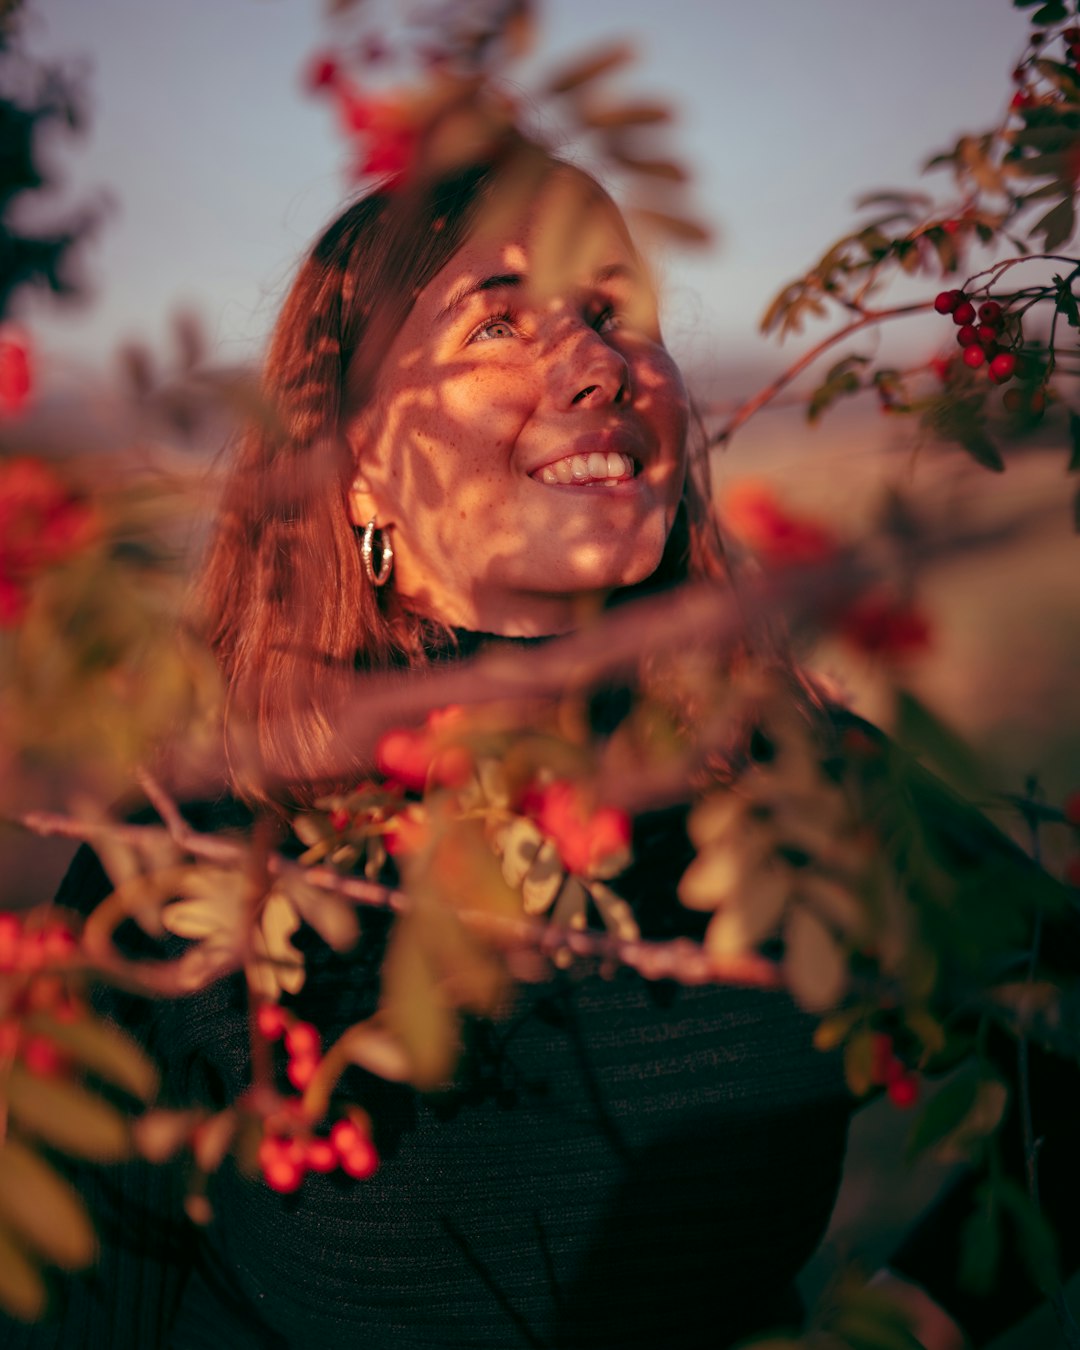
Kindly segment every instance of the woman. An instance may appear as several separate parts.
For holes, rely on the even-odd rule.
[[[545,161],[524,181],[511,162],[466,169],[442,181],[371,194],[349,209],[318,242],[287,299],[269,356],[265,385],[277,419],[254,427],[240,447],[207,563],[202,602],[228,688],[230,726],[256,731],[232,738],[240,795],[264,803],[272,780],[292,779],[291,802],[310,800],[334,747],[334,709],[357,671],[420,666],[504,640],[520,645],[568,632],[609,599],[719,570],[719,549],[707,526],[683,380],[662,342],[650,280],[611,199],[581,171]],[[625,971],[613,980],[566,974],[526,988],[507,1023],[478,1025],[456,1089],[430,1098],[359,1076],[348,1087],[371,1110],[383,1166],[365,1183],[311,1175],[296,1196],[280,1196],[227,1164],[211,1183],[214,1223],[163,1245],[161,1214],[175,1198],[171,1173],[134,1167],[102,1216],[106,1248],[100,1277],[73,1293],[57,1327],[34,1332],[29,1343],[198,1350],[292,1347],[432,1350],[436,1347],[719,1347],[799,1317],[792,1281],[819,1241],[835,1198],[851,1104],[837,1059],[812,1048],[812,1023],[783,992],[730,987],[658,988]],[[146,1009],[116,997],[115,1015],[141,1030],[178,1100],[232,1101],[249,1081],[245,991],[226,981],[185,1002]],[[374,1007],[381,933],[369,925],[359,953],[343,959],[303,934],[308,983],[290,1005],[330,1038]],[[681,813],[654,813],[638,823],[623,893],[663,927],[678,908],[673,889],[689,855]],[[893,1280],[912,1308],[926,1350],[962,1345],[957,1323],[918,1288]],[[82,854],[59,899],[84,909],[109,888],[91,854]],[[191,808],[196,826],[242,825],[245,811],[234,803]],[[908,1253],[911,1269],[956,1231],[949,1212]]]

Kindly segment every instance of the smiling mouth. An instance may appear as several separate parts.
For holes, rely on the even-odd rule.
[[[635,461],[628,455],[614,451],[593,451],[588,454],[578,454],[567,456],[543,466],[530,475],[533,479],[546,485],[581,486],[598,483],[613,487],[634,478],[638,470]]]

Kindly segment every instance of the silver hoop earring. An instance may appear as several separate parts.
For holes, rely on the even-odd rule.
[[[388,532],[379,530],[373,517],[364,528],[361,544],[361,556],[366,576],[375,588],[383,587],[389,579],[393,568],[394,553],[388,537]],[[378,532],[379,537],[378,541],[379,565],[377,572],[375,568],[373,558],[376,545],[375,537]]]

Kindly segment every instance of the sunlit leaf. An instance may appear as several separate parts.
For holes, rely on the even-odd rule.
[[[389,1031],[383,1018],[377,1015],[348,1029],[336,1043],[349,1062],[387,1081],[405,1081],[410,1075],[410,1060],[400,1041]]]
[[[791,877],[788,869],[777,863],[758,869],[745,885],[746,895],[743,903],[721,907],[710,921],[704,940],[705,948],[712,956],[722,958],[738,955],[758,945],[776,930],[791,892]]]
[[[837,1005],[846,987],[848,974],[847,964],[840,948],[825,926],[803,905],[791,905],[784,927],[784,975],[793,996],[800,1005],[810,1011],[823,1011]]]
[[[544,836],[532,820],[524,816],[515,818],[507,828],[501,840],[503,875],[508,885],[519,888],[536,859],[539,850],[544,841]]]
[[[9,1070],[8,1089],[8,1104],[11,1116],[23,1131],[66,1153],[102,1162],[116,1161],[129,1155],[131,1146],[128,1123],[117,1110],[81,1086],[60,1078],[49,1078],[32,1075],[22,1065],[16,1064]]]
[[[344,897],[323,888],[310,885],[294,874],[288,874],[275,882],[275,893],[280,893],[333,950],[345,951],[354,946],[359,936],[359,925],[355,906]]]
[[[522,894],[524,910],[527,914],[534,915],[546,912],[554,902],[565,877],[565,870],[555,844],[545,838],[522,883]]]
[[[712,232],[701,223],[682,216],[678,216],[649,208],[639,207],[631,210],[628,214],[645,229],[650,229],[669,236],[683,243],[694,245],[706,245],[712,242]]]
[[[154,1163],[162,1163],[172,1157],[187,1144],[195,1126],[204,1114],[197,1109],[179,1110],[159,1108],[144,1113],[133,1122],[131,1131],[134,1146],[139,1155]]]
[[[0,1235],[6,1224],[17,1235],[19,1242],[58,1267],[71,1270],[83,1268],[93,1260],[96,1246],[92,1225],[78,1193],[47,1162],[17,1139],[8,1138],[0,1148]]]
[[[620,42],[589,53],[565,67],[549,79],[546,88],[549,94],[564,94],[579,89],[599,76],[625,65],[635,59],[635,52],[632,46]]]

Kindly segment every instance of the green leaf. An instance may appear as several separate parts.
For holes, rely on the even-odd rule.
[[[1067,242],[1074,233],[1076,219],[1073,199],[1069,196],[1055,206],[1030,229],[1029,235],[1044,234],[1044,251],[1053,252]]]
[[[995,1194],[1001,1206],[1007,1213],[1015,1226],[1021,1251],[1033,1280],[1045,1294],[1058,1284],[1057,1242],[1054,1233],[1042,1212],[1019,1183],[1007,1178],[995,1184]]]
[[[94,1259],[96,1245],[93,1227],[77,1191],[36,1153],[17,1139],[9,1138],[0,1149],[0,1234],[5,1224],[12,1230],[21,1245],[29,1248],[54,1265],[66,1270],[82,1269]]]
[[[70,1155],[102,1162],[116,1161],[129,1156],[131,1145],[128,1123],[120,1112],[82,1087],[61,1078],[48,1078],[31,1075],[21,1064],[11,1067],[9,1081],[9,1108],[12,1118],[23,1131]]]
[[[952,1162],[970,1159],[973,1147],[995,1131],[1000,1124],[1008,1103],[1008,1091],[1004,1084],[995,1078],[979,1078],[965,1075],[946,1086],[924,1110],[909,1139],[908,1156],[912,1157],[934,1144],[940,1161]]]
[[[1062,0],[1048,0],[1032,17],[1032,23],[1043,25],[1049,25],[1065,21],[1068,15],[1065,5]]]
[[[457,1015],[449,1005],[439,985],[439,976],[426,950],[423,919],[414,910],[397,921],[382,971],[383,991],[382,1008],[388,1028],[402,1044],[408,1057],[411,1082],[423,1091],[445,1086],[456,1062],[459,1049],[459,1029]]]
[[[960,438],[960,443],[972,458],[983,467],[995,472],[1004,472],[1006,466],[1001,454],[989,437],[980,431],[972,431]]]
[[[993,1194],[988,1184],[979,1188],[977,1195],[977,1208],[964,1225],[960,1240],[961,1255],[959,1273],[959,1281],[962,1287],[976,1294],[983,1295],[991,1290],[1000,1263],[1002,1238],[999,1210],[993,1200]]]
[[[26,1031],[42,1033],[73,1057],[83,1069],[116,1086],[143,1102],[149,1101],[157,1092],[158,1076],[155,1066],[136,1042],[109,1023],[87,1015],[73,1022],[60,1021],[44,1012],[25,1019]]]
[[[875,1086],[872,1071],[875,1057],[874,1042],[874,1034],[867,1028],[862,1028],[851,1036],[844,1047],[844,1068],[847,1085],[854,1096],[859,1097],[865,1096]]]
[[[987,783],[987,775],[975,752],[943,721],[926,705],[908,690],[900,689],[897,696],[897,741],[916,755],[930,760],[957,786],[971,794],[984,793]]]
[[[944,1086],[922,1111],[911,1129],[907,1143],[907,1156],[913,1158],[952,1132],[966,1116],[974,1104],[978,1088],[978,1081],[972,1075],[963,1075]]]

